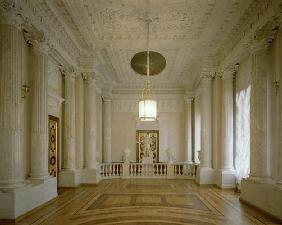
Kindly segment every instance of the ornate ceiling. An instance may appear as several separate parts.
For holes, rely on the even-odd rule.
[[[150,50],[160,52],[166,59],[167,65],[163,72],[151,78],[155,87],[162,88],[180,88],[193,86],[201,70],[203,58],[211,55],[215,58],[224,44],[228,42],[228,38],[240,20],[255,1],[251,0],[150,0],[148,5],[148,1],[144,0],[60,0],[50,1],[46,0],[45,2],[63,25],[66,31],[80,50],[81,58],[81,63],[93,62],[103,83],[109,83],[118,88],[133,88],[143,86],[145,78],[135,73],[130,66],[130,62],[135,53],[146,50],[146,25],[144,21],[148,14],[153,21],[150,27]]]

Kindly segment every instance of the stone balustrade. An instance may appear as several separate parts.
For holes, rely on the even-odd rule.
[[[104,163],[100,165],[100,171],[101,179],[124,178],[162,178],[179,179],[177,178],[184,179],[195,179],[196,175],[197,165],[193,163],[182,162],[170,163],[159,163],[147,164],[131,162],[132,163],[124,163]]]

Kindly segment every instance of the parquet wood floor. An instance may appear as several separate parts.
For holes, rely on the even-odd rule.
[[[278,222],[256,209],[239,202],[239,194],[231,190],[224,190],[214,187],[200,187],[190,180],[122,180],[118,179],[116,180],[106,180],[95,186],[84,186],[74,189],[59,189],[59,197],[39,209],[34,211],[17,222],[18,225],[35,225],[39,224],[48,225],[52,224],[57,225],[71,225],[114,224],[139,225],[143,224],[154,225],[194,224],[201,225],[211,225],[216,224],[220,225],[257,224],[279,224]]]

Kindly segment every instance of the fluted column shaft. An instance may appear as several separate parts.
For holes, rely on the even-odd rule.
[[[48,56],[39,49],[34,48],[32,53],[33,63],[32,80],[33,78],[31,91],[32,95],[32,117],[31,140],[31,153],[30,176],[32,178],[42,178],[48,175],[48,107],[47,89],[48,85]]]
[[[193,154],[192,156],[192,99],[193,98],[189,97],[185,99],[186,112],[185,127],[185,161],[191,163],[192,163],[193,159],[192,158]]]
[[[103,103],[104,109],[104,113],[103,120],[104,118],[103,135],[103,161],[106,162],[111,162],[111,99],[107,98],[105,98]]]
[[[24,42],[22,34],[17,28],[12,25],[4,24],[0,24],[0,99],[0,141],[1,145],[0,156],[0,183],[7,184],[13,184],[22,180],[21,177],[22,148],[21,141],[22,137],[21,114],[21,82],[23,70],[23,48]]]
[[[85,79],[85,126],[84,130],[85,144],[85,168],[90,169],[96,168],[97,163],[96,154],[97,136],[96,132],[97,132],[97,121],[96,93],[96,88],[95,81],[92,77]]]
[[[268,176],[267,171],[267,162],[268,158],[267,153],[267,96],[267,75],[265,65],[266,46],[262,45],[254,49],[252,53],[252,80],[250,116],[250,132],[250,173],[251,177],[256,178],[265,178]]]
[[[279,41],[279,52],[278,65],[280,62],[280,66],[278,74],[279,74],[278,77],[279,87],[278,91],[279,97],[278,95],[279,101],[279,112],[278,110],[279,116],[279,130],[278,153],[279,156],[278,161],[278,172],[276,180],[277,183],[282,186],[282,68],[281,64],[282,58],[282,34],[281,30],[278,34],[278,38],[277,41]],[[282,16],[280,19],[282,25]]]
[[[64,76],[65,82],[65,102],[64,123],[64,148],[63,157],[64,161],[63,168],[66,169],[75,169],[75,77],[74,73],[65,72]]]
[[[222,79],[222,133],[222,138],[221,165],[221,169],[226,170],[234,170],[233,161],[233,106],[233,71],[226,71],[228,72],[224,72]]]
[[[212,77],[209,76],[207,77],[202,78],[202,97],[201,102],[202,100],[201,117],[201,167],[204,168],[212,168]]]

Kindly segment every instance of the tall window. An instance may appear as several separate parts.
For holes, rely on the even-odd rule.
[[[250,96],[251,88],[250,86],[246,89],[242,90],[236,94],[236,131],[235,135],[236,141],[235,162],[236,174],[236,181],[239,189],[240,188],[241,180],[248,177],[250,170]]]

